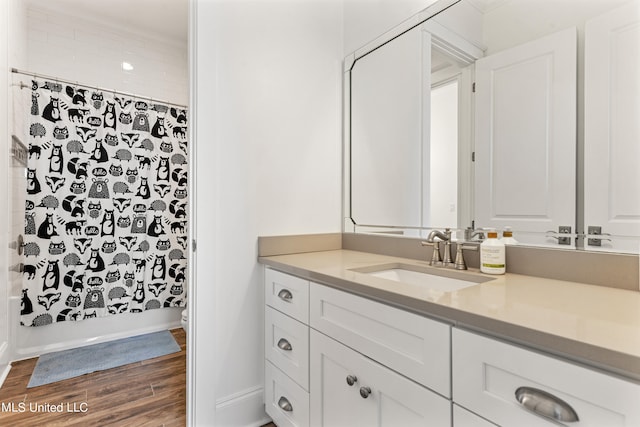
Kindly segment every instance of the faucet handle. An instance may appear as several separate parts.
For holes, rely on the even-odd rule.
[[[457,244],[456,256],[454,264],[454,268],[458,270],[466,270],[467,268],[466,264],[464,259],[463,250],[467,250],[478,251],[478,245],[466,245],[462,243]]]
[[[429,261],[429,265],[434,266],[440,266],[443,264],[442,263],[439,250],[439,244],[437,241],[431,242],[426,241],[422,241],[421,244],[423,246],[430,246],[433,248],[431,260]]]

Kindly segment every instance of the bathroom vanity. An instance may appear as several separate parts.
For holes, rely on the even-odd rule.
[[[637,254],[640,241],[640,195],[637,162],[637,121],[624,119],[638,116],[637,63],[627,59],[637,56],[640,3],[623,1],[533,3],[524,1],[440,0],[344,58],[343,234],[332,244],[308,245],[309,239],[284,239],[259,254],[265,269],[265,409],[278,426],[555,426],[640,426],[640,291]],[[435,248],[421,249],[420,240],[440,228],[447,252],[452,241],[467,243],[476,227],[502,228],[513,226],[522,245],[507,249],[507,274],[496,276],[431,267],[427,261]]]
[[[640,426],[640,292],[507,273],[502,276],[483,275],[475,270],[460,272],[431,267],[424,261],[356,251],[342,249],[260,257],[265,267],[265,409],[278,426],[416,425],[459,426],[523,425]],[[396,277],[387,275],[389,270],[398,270]]]

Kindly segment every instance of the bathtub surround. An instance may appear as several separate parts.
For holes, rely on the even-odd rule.
[[[21,113],[29,116],[29,156],[27,168],[27,196],[25,210],[25,269],[22,299],[22,324],[29,326],[41,326],[56,322],[82,319],[185,305],[187,204],[187,122],[185,109],[82,86],[33,78],[31,82],[31,99],[29,110]]]

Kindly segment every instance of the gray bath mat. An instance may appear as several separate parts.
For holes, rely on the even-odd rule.
[[[147,334],[78,348],[50,353],[40,356],[38,360],[27,387],[30,388],[71,378],[97,371],[104,370],[180,351],[180,347],[168,330]]]

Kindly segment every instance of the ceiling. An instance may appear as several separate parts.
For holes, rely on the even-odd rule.
[[[108,25],[123,27],[155,37],[172,40],[178,43],[186,45],[188,32],[188,0],[28,0],[28,4],[40,8],[54,10],[71,15],[86,17]]]

